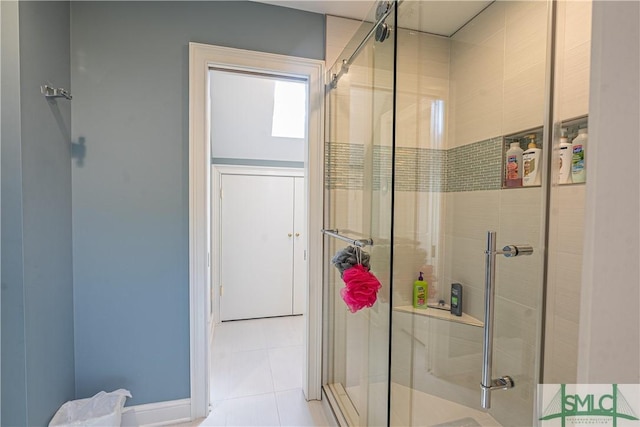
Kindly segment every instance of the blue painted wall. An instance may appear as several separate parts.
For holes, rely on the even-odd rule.
[[[40,85],[48,82],[58,87],[70,88],[70,11],[68,2],[25,2],[3,3],[2,148],[2,419],[2,425],[46,425],[60,405],[75,396],[72,266],[70,132],[71,104],[67,101],[48,102],[40,93]],[[5,10],[9,11],[12,39],[5,41]],[[12,44],[9,48],[13,61],[5,64],[5,42]],[[4,75],[5,65],[10,68],[8,76]],[[12,85],[6,92],[6,84]]]
[[[21,148],[20,99],[19,12],[18,2],[0,2],[2,24],[0,25],[1,37],[1,45],[0,54],[2,94],[1,117],[2,128],[1,137],[1,239],[1,346],[1,425],[26,425],[26,380],[24,318],[22,236],[22,169]]]
[[[189,397],[188,152],[188,42],[197,42],[318,59],[324,57],[324,19],[321,15],[244,1],[216,2],[71,2],[72,81],[73,85],[72,134],[78,157],[73,164],[73,239],[75,304],[76,384],[78,397],[88,396],[102,389],[129,388],[134,396],[127,404],[141,404]]]

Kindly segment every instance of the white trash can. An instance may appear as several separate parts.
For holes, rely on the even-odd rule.
[[[49,427],[77,427],[81,426],[112,427],[120,426],[123,408],[127,397],[132,397],[129,391],[124,389],[120,389],[109,393],[102,391],[90,398],[76,400],[67,402],[62,405],[49,423]]]

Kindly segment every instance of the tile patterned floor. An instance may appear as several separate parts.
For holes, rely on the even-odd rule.
[[[304,320],[302,316],[226,322],[216,327],[213,340],[211,390],[212,412],[207,418],[173,427],[242,426],[252,427],[265,426],[330,426],[319,401],[307,402],[302,392],[303,346]],[[397,403],[392,409],[392,418],[397,426],[453,425],[476,426],[499,426],[498,422],[488,414],[415,390],[394,383],[391,389]],[[373,393],[386,398],[386,384],[380,393]]]
[[[330,426],[319,401],[306,402],[302,389],[304,316],[287,317],[225,322],[215,328],[212,349],[212,365],[211,392],[212,412],[205,420],[198,420],[182,426]]]

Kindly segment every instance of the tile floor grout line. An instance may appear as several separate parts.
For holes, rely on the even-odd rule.
[[[214,401],[211,402],[213,403],[222,402],[226,402],[241,399],[252,397],[264,396],[267,395],[271,394],[275,394],[275,390],[270,392],[259,393],[248,395],[246,395],[233,397],[222,399],[218,399]]]
[[[276,406],[276,411],[278,418],[278,423],[281,427],[282,425],[282,419],[280,413],[280,408],[279,408],[277,396],[275,390],[274,393],[273,393]]]
[[[298,347],[302,347],[304,346],[303,342],[302,344],[298,344],[282,346],[269,347],[253,349],[230,351],[229,352],[223,351],[212,352],[212,355],[233,354],[234,354],[253,351],[270,350],[277,349],[284,349]]]

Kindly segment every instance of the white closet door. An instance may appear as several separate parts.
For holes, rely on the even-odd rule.
[[[306,286],[307,282],[306,271],[306,260],[305,254],[307,237],[305,231],[307,229],[306,225],[305,198],[305,187],[304,178],[296,176],[295,181],[294,210],[294,224],[295,238],[293,268],[293,314],[304,314],[306,309],[306,297],[307,291]]]
[[[293,247],[293,217],[294,183],[291,177],[239,175],[228,174],[221,177],[222,194],[221,205],[221,284],[223,290],[220,302],[221,321],[287,315],[291,315],[293,298],[292,281]]]

